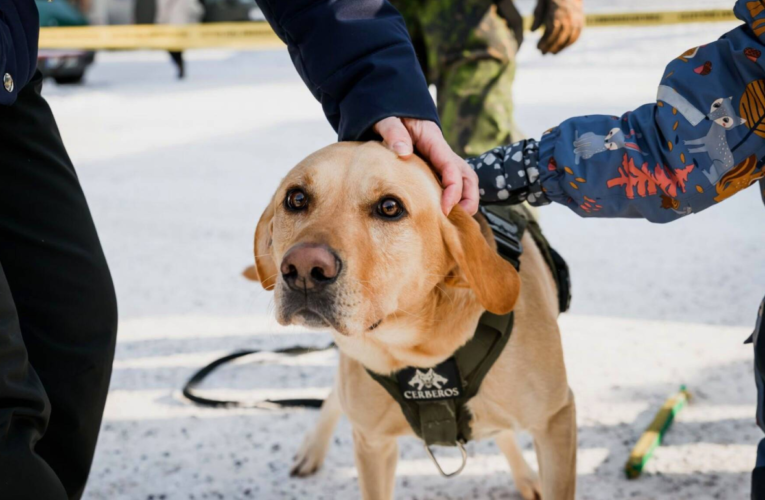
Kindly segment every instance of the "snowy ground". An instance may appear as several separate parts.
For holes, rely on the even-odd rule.
[[[189,80],[176,83],[166,53],[100,54],[84,88],[47,87],[46,91],[87,194],[111,265],[120,300],[121,334],[103,428],[86,500],[357,498],[349,426],[342,420],[326,465],[315,478],[289,479],[290,458],[317,415],[310,411],[269,412],[198,409],[177,398],[178,389],[195,369],[229,350],[327,342],[327,334],[279,328],[270,317],[269,295],[238,276],[250,261],[253,226],[281,176],[304,156],[335,138],[313,99],[296,76],[285,51],[243,53],[219,51],[189,53]],[[545,208],[541,214],[549,238],[570,261],[575,287],[573,311],[561,319],[571,384],[577,396],[580,431],[579,499],[745,498],[759,432],[754,425],[751,349],[740,344],[752,329],[757,305],[765,292],[764,230],[765,212],[755,188],[710,211],[661,227],[638,221],[584,221],[558,207]],[[708,24],[640,29],[590,29],[576,46],[557,58],[539,56],[530,38],[521,53],[516,95],[518,121],[530,137],[577,113],[618,113],[652,100],[665,63],[688,48],[710,40],[736,25]],[[442,480],[416,441],[402,440],[396,496],[403,499],[490,498],[519,499],[497,448],[491,443],[471,443],[468,468],[458,479]],[[311,356],[298,364],[244,365],[222,371],[207,385],[243,397],[325,392],[333,377],[333,356]],[[620,472],[631,446],[661,402],[683,382],[698,396],[693,406],[683,412],[645,477],[629,483]]]

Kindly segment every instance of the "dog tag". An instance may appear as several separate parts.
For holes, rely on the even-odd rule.
[[[397,374],[400,391],[405,399],[417,401],[431,401],[455,399],[461,396],[463,391],[461,380],[455,359],[451,358],[434,367],[425,369],[409,367],[401,370]]]

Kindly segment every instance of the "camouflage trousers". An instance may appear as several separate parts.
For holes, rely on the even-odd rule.
[[[478,155],[500,144],[508,144],[523,138],[513,121],[512,86],[516,70],[515,59],[519,44],[509,23],[499,14],[493,0],[393,0],[392,2],[404,17],[424,73],[429,83],[437,88],[437,104],[445,138],[455,152],[464,157]]]

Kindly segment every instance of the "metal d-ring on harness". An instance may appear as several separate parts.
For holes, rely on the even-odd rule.
[[[424,446],[426,452],[435,465],[440,474],[445,477],[449,478],[460,474],[466,465],[467,461],[467,452],[462,442],[458,441],[456,446],[460,449],[462,461],[460,467],[454,471],[450,473],[446,473],[442,468],[429,446],[426,443]]]
[[[451,477],[460,473],[466,465],[467,455],[464,444],[471,439],[471,415],[466,406],[467,402],[476,395],[484,378],[510,339],[513,327],[513,314],[499,316],[486,312],[481,318],[472,338],[448,359],[437,366],[428,368],[408,367],[393,374],[383,375],[366,370],[399,404],[406,419],[416,434],[423,440],[427,454],[444,477]],[[524,232],[529,230],[557,282],[560,313],[567,310],[571,299],[568,268],[564,260],[547,242],[533,216],[524,206],[492,206],[479,208],[494,233],[499,253],[519,270],[523,249],[521,242]],[[288,399],[245,402],[207,398],[196,393],[196,389],[209,374],[220,366],[235,359],[261,352],[253,349],[234,353],[214,361],[195,373],[183,388],[183,395],[197,404],[216,407],[242,407],[268,409],[291,407],[320,407],[323,401],[319,399]],[[463,461],[458,469],[449,473],[445,472],[431,450],[432,445],[458,447]],[[271,352],[292,357],[335,348],[333,343],[323,347],[292,347]]]

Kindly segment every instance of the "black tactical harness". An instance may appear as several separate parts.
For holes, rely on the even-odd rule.
[[[389,375],[382,375],[366,370],[399,404],[407,421],[416,434],[423,440],[427,451],[442,474],[448,477],[459,473],[464,467],[467,456],[463,445],[472,438],[471,415],[466,405],[477,393],[483,380],[507,344],[512,333],[514,321],[513,313],[501,316],[486,312],[480,319],[474,336],[448,359],[436,366],[427,368],[409,367]],[[570,280],[567,264],[545,239],[537,222],[526,207],[518,205],[481,207],[481,211],[492,229],[500,255],[520,270],[520,258],[523,252],[521,241],[527,229],[540,249],[557,283],[560,313],[568,309],[571,297]],[[454,472],[446,474],[433,456],[430,449],[432,445],[459,447],[462,454],[462,466]]]

